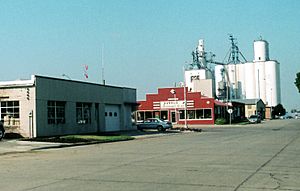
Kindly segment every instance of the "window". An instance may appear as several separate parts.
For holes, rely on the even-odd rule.
[[[160,118],[164,120],[167,120],[168,118],[168,111],[161,111],[161,113]]]
[[[93,104],[89,103],[83,103],[80,102],[76,103],[76,122],[79,124],[90,124],[91,122],[91,105]]]
[[[145,119],[145,112],[141,111],[139,112],[137,112],[137,121],[144,121]]]
[[[153,117],[153,113],[150,111],[146,111],[145,114],[145,119],[152,118]]]
[[[196,110],[196,119],[203,119],[204,118],[203,115],[203,109],[198,109],[200,110]]]
[[[195,110],[187,110],[187,118],[191,120],[196,119],[196,120],[203,119],[212,119],[212,109],[197,109]],[[181,121],[182,120],[185,119],[185,113],[184,115],[185,111],[183,110],[181,110],[179,111],[180,115],[179,117]]]
[[[60,101],[48,101],[48,124],[65,124],[65,106],[66,102]]]
[[[1,121],[8,125],[19,125],[20,117],[19,101],[2,101],[1,104]]]
[[[179,112],[180,116],[179,114],[179,119],[185,119],[185,110],[180,110]]]
[[[190,119],[195,119],[195,110],[188,110],[187,113],[187,118]]]
[[[207,119],[212,118],[212,114],[211,109],[204,109],[204,118]]]

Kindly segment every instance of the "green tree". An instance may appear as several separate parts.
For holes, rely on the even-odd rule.
[[[296,75],[296,78],[294,83],[298,89],[298,90],[300,94],[300,73],[299,71]]]

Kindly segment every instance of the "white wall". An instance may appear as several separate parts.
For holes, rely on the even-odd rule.
[[[234,89],[236,82],[240,83],[241,87],[237,83],[238,92],[238,96],[242,99],[256,99],[260,98],[265,103],[269,106],[275,106],[281,102],[280,72],[280,64],[276,61],[268,61],[264,62],[247,62],[249,63],[235,65],[231,64],[225,67],[227,68],[231,84]],[[220,71],[223,66],[215,66],[216,84],[216,90],[218,94],[218,82],[222,80],[221,76]]]
[[[35,123],[31,121],[30,113],[34,112],[33,113],[33,117],[35,114],[35,88],[32,86],[28,85],[26,86],[20,86],[12,89],[10,88],[0,88],[0,94],[2,98],[0,98],[0,101],[19,101],[19,108],[20,122],[19,126],[16,125],[10,126],[6,128],[6,132],[9,133],[11,132],[20,134],[24,136],[25,137],[30,137],[32,136],[32,132],[35,132],[31,129],[35,128]],[[26,89],[29,89],[29,99],[27,99],[27,94],[28,90]]]

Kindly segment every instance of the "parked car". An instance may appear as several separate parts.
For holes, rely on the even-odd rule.
[[[155,118],[150,118],[140,123],[137,123],[137,128],[138,130],[151,129],[157,129],[159,131],[166,131],[164,130],[172,128],[172,123],[167,121],[163,121],[159,119]]]
[[[251,115],[248,119],[249,122],[252,123],[261,123],[261,117],[257,115]]]
[[[0,121],[0,140],[2,140],[2,138],[3,138],[5,134],[5,130],[3,125]]]

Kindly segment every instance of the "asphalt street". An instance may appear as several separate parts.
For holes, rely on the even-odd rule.
[[[61,190],[67,191],[82,190],[183,190],[204,190],[229,191],[294,190],[300,190],[300,120],[274,120],[259,124],[239,126],[210,128],[204,128],[201,133],[192,132],[188,133],[168,133],[150,138],[144,138],[131,141],[63,148],[11,153],[0,156],[0,179],[1,191],[30,191]]]

